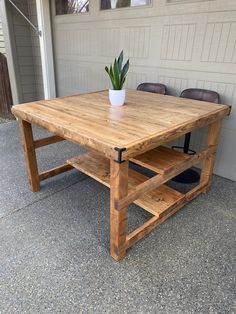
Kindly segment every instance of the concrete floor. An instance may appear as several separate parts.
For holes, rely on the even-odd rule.
[[[125,259],[118,264],[109,255],[109,194],[106,188],[83,174],[74,170],[45,181],[40,191],[36,193],[30,192],[27,184],[22,151],[19,142],[19,134],[16,121],[0,125],[0,285],[0,313],[159,313],[163,314],[192,313],[208,313],[213,314],[236,313],[235,275],[236,255],[236,183],[216,176],[214,177],[212,189],[207,195],[200,196],[156,229],[147,237],[129,250]],[[61,142],[50,147],[40,149],[38,153],[40,169],[56,165],[82,151],[79,147],[66,142]],[[150,217],[144,210],[132,205],[129,212],[129,229],[131,230]],[[40,136],[44,133],[35,129],[36,136]]]

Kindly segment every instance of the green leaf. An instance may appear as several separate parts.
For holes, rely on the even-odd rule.
[[[123,58],[123,50],[122,50],[118,58],[118,62],[117,60],[118,64],[119,70],[120,72],[122,68]]]
[[[124,83],[125,82],[126,76],[128,72],[129,68],[129,59],[128,59],[121,72],[121,83],[122,87]]]
[[[114,89],[117,90],[121,89],[120,88],[120,78],[118,64],[116,60],[116,58],[113,66],[113,70],[112,68],[113,72],[114,83],[113,86],[114,84]]]
[[[108,67],[106,65],[105,69],[108,74],[110,74],[109,71]]]
[[[105,69],[108,74],[110,78],[111,82],[113,82],[113,78],[111,69],[111,65],[110,67],[110,71],[106,65]]]
[[[110,65],[109,74],[113,88],[114,88],[114,84],[113,81],[114,83],[114,78],[112,69],[112,65]]]

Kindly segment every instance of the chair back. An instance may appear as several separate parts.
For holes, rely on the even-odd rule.
[[[137,90],[148,92],[154,93],[161,94],[165,95],[167,90],[166,86],[164,84],[156,83],[143,83],[139,85],[138,84]]]
[[[218,93],[214,91],[202,89],[193,88],[189,88],[181,92],[181,93],[180,97],[185,98],[187,98],[202,101],[210,102],[215,103],[219,103],[220,97]]]

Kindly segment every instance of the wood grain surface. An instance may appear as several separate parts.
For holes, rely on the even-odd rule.
[[[94,149],[101,152],[107,157],[111,159],[117,159],[117,152],[114,148],[126,148],[123,154],[123,159],[127,159],[141,153],[156,147],[163,143],[178,137],[187,132],[192,130],[209,124],[228,115],[230,108],[226,105],[221,105],[170,96],[156,94],[133,90],[128,90],[125,105],[121,107],[111,107],[108,98],[108,91],[104,91],[54,99],[50,100],[44,100],[25,104],[17,105],[12,108],[12,112],[18,117],[31,123],[35,123],[56,134],[71,141]]]

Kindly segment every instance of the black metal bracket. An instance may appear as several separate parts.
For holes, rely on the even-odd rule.
[[[122,153],[127,150],[126,149],[124,146],[124,148],[120,148],[116,147],[114,148],[118,153],[118,155],[117,160],[113,160],[116,161],[114,162],[121,163],[125,162],[125,160],[122,160]]]

